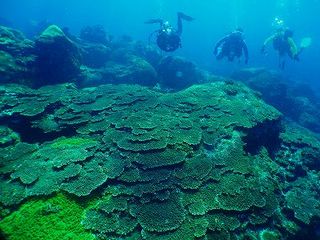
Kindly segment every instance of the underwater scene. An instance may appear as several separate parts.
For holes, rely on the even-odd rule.
[[[0,0],[0,240],[320,240],[320,16],[320,0],[308,0],[84,0]]]

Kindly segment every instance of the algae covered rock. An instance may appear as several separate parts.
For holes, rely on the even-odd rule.
[[[35,46],[35,50],[37,58],[35,66],[36,66],[38,78],[36,85],[40,86],[43,85],[73,81],[74,78],[79,74],[80,70],[81,59],[79,51],[77,47],[63,32],[58,26],[51,25],[36,39]]]
[[[131,56],[128,60],[126,64],[120,64],[113,62],[108,62],[103,70],[103,76],[107,83],[116,83],[114,84],[129,83],[142,85],[149,86],[154,86],[157,80],[156,77],[156,72],[152,65],[143,59],[136,56]]]
[[[14,55],[18,55],[22,56],[23,55],[27,56],[33,52],[34,43],[31,41],[25,38],[25,36],[20,31],[2,26],[0,26],[0,50],[7,52],[10,54]]]
[[[16,62],[14,57],[8,53],[3,51],[0,51],[0,82],[2,83],[6,83],[12,81],[20,74],[21,70],[21,69]]]

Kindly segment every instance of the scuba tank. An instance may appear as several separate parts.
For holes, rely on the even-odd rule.
[[[165,51],[166,52],[172,52],[176,50],[181,47],[181,39],[179,35],[173,30],[170,33],[166,31],[160,30],[157,37],[157,44],[161,50]]]

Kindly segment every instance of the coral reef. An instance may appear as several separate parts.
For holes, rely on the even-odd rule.
[[[318,196],[319,188],[315,183],[319,179],[317,161],[320,150],[315,136],[300,127],[284,122],[285,128],[280,128],[281,113],[264,103],[257,94],[240,83],[218,82],[210,84],[196,85],[177,93],[159,93],[140,86],[128,85],[104,85],[97,88],[78,89],[70,84],[43,87],[37,90],[15,85],[7,85],[1,89],[1,118],[9,124],[11,131],[19,131],[21,140],[14,137],[1,148],[1,154],[5,161],[1,163],[1,206],[6,210],[18,205],[32,204],[33,198],[49,197],[55,192],[66,192],[77,198],[96,199],[96,204],[82,211],[83,217],[81,221],[85,229],[101,239],[179,239],[209,238],[226,239],[244,235],[250,231],[253,236],[267,238],[286,232],[282,237],[298,233],[304,224],[312,225],[320,215]],[[31,129],[38,129],[38,134],[28,138],[13,122],[18,120],[26,123]],[[10,214],[1,222],[4,233],[13,234],[7,223],[18,224],[16,217],[17,211]],[[250,142],[255,139],[254,151],[248,153]],[[268,226],[268,232],[261,233],[258,227]],[[297,226],[288,233],[288,225]],[[277,148],[270,147],[270,142],[278,144]],[[44,140],[46,136],[53,139]],[[30,143],[22,142],[29,139]]]
[[[3,78],[12,84],[0,86],[0,176],[0,235],[12,239],[178,239],[244,239],[299,239],[308,229],[310,236],[317,236],[317,228],[320,218],[320,205],[319,168],[320,150],[319,137],[308,130],[284,118],[282,113],[264,102],[262,97],[282,111],[280,102],[283,98],[309,106],[317,98],[306,101],[307,89],[294,91],[297,97],[292,99],[286,86],[281,84],[274,85],[271,92],[266,91],[277,78],[262,69],[252,69],[242,72],[239,78],[250,79],[253,88],[262,92],[262,96],[239,82],[226,81],[198,69],[194,64],[177,57],[161,58],[157,51],[125,37],[116,41],[105,41],[105,33],[100,29],[88,29],[82,33],[84,39],[71,38],[56,26],[50,26],[36,41],[32,49],[36,51],[37,59],[34,66],[37,74],[36,90],[21,84],[14,85],[12,79],[18,66],[15,57],[19,56],[18,45],[27,40],[19,34],[6,29],[9,41],[0,51],[7,65],[0,65],[0,70],[9,74]],[[140,85],[153,86],[158,84],[172,92],[163,92]],[[307,119],[313,110],[306,109],[303,116]],[[193,85],[208,81],[215,81],[211,83]],[[57,86],[56,82],[67,82]],[[45,75],[56,70],[55,74]]]

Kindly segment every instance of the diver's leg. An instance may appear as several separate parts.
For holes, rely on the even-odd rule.
[[[279,68],[282,70],[284,70],[285,66],[285,56],[281,55],[279,55]]]
[[[177,34],[180,36],[182,34],[183,28],[181,15],[178,13],[178,21],[177,26],[178,26],[177,30]]]
[[[180,35],[182,34],[183,29],[182,20],[191,21],[195,19],[189,16],[184,14],[185,13],[179,12],[177,13],[178,17],[177,30],[177,34]]]
[[[194,18],[185,14],[181,12],[178,12],[178,17],[182,18],[184,20],[189,21],[193,21],[194,19]]]

